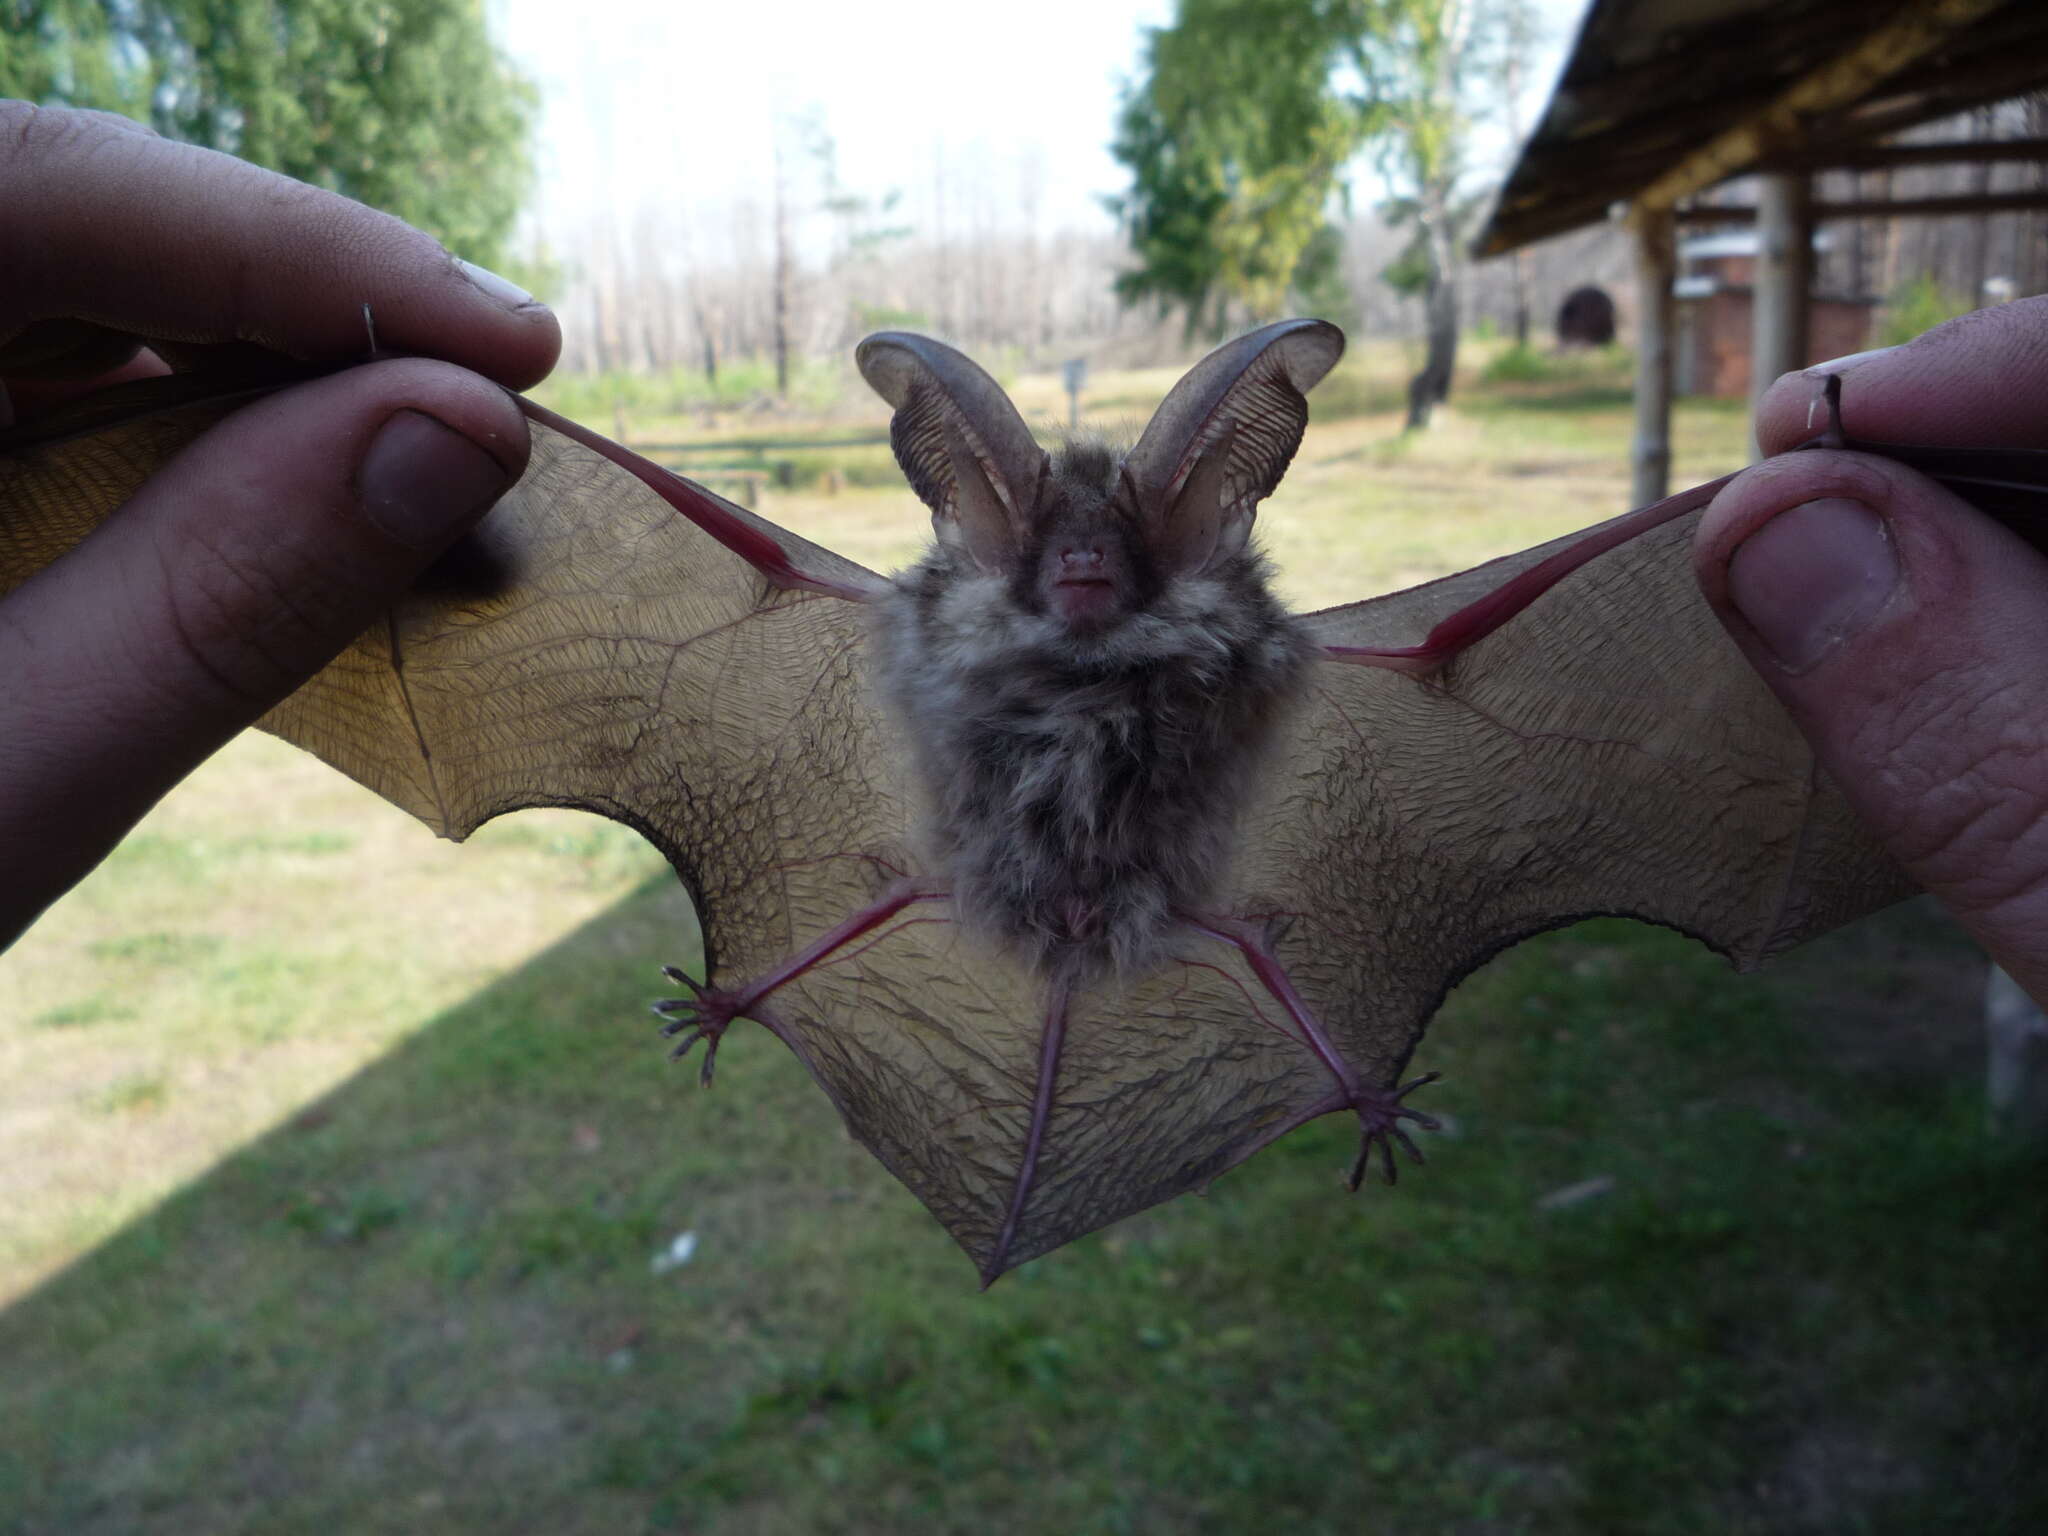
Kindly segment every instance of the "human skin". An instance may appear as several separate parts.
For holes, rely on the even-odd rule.
[[[527,459],[528,431],[508,392],[545,377],[560,347],[553,314],[501,279],[458,262],[427,235],[363,206],[211,152],[165,141],[118,117],[0,101],[0,426],[87,390],[165,368],[150,348],[241,343],[313,363],[347,364],[368,354],[367,305],[380,353],[401,355],[291,387],[237,413],[183,451],[78,548],[0,600],[0,946],[15,938],[49,902],[88,872],[171,785],[329,661],[516,480]]]
[[[2048,556],[1930,480],[1888,459],[1818,449],[1760,463],[1725,488],[1702,517],[1694,552],[1703,591],[1873,833],[1913,876],[1949,908],[2004,969],[2039,1002],[2048,1002]],[[2048,449],[2048,296],[1969,314],[1899,348],[1850,360],[1840,369],[1848,434],[1869,441]],[[1765,454],[1779,452],[1812,435],[1807,416],[1819,384],[1813,371],[1779,378],[1760,404],[1756,434]]]

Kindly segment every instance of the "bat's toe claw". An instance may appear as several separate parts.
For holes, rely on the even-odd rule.
[[[1426,1162],[1423,1153],[1399,1122],[1407,1120],[1426,1130],[1439,1130],[1442,1122],[1401,1102],[1408,1093],[1439,1080],[1441,1073],[1431,1072],[1392,1089],[1360,1089],[1352,1102],[1361,1124],[1361,1144],[1347,1183],[1354,1193],[1363,1183],[1377,1148],[1385,1184],[1395,1185],[1399,1169],[1393,1152],[1396,1142],[1416,1164]]]
[[[717,1049],[727,1028],[747,1004],[743,995],[700,985],[674,967],[664,967],[664,975],[691,988],[691,996],[658,1000],[650,1009],[663,1022],[659,1031],[665,1038],[683,1037],[670,1052],[670,1061],[682,1061],[701,1041],[706,1047],[699,1080],[706,1088],[712,1083]]]
[[[1346,1181],[1346,1188],[1354,1194],[1359,1190],[1367,1173],[1372,1146],[1372,1140],[1368,1137],[1362,1137],[1358,1154],[1351,1168]]]

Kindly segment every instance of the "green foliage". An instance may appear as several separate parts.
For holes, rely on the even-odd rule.
[[[1340,193],[1339,175],[1376,119],[1370,107],[1329,90],[1335,52],[1357,22],[1352,0],[1181,0],[1173,26],[1150,31],[1145,76],[1127,92],[1112,151],[1132,172],[1133,187],[1110,206],[1126,222],[1141,265],[1117,280],[1120,297],[1184,309],[1191,329],[1224,329],[1232,305],[1256,320],[1277,316],[1291,293],[1329,282],[1336,268],[1327,212]]]
[[[113,8],[100,0],[0,0],[0,94],[41,103],[77,103],[142,116],[147,107],[146,82],[133,70],[119,70]]]
[[[855,310],[859,329],[864,333],[890,329],[913,330],[929,330],[932,326],[931,318],[925,311],[882,305],[857,304]]]
[[[1886,301],[1884,319],[1879,329],[1878,347],[1904,344],[1943,323],[1979,307],[1964,295],[1944,287],[1933,275],[1922,275],[1902,285]]]
[[[1411,238],[1397,257],[1380,271],[1381,280],[1403,297],[1422,298],[1428,290],[1434,270],[1426,243],[1418,238]]]
[[[573,418],[603,425],[619,411],[630,417],[664,416],[709,410],[727,410],[758,405],[775,397],[775,370],[771,360],[754,357],[723,360],[714,383],[697,368],[679,366],[647,373],[610,372],[579,375],[557,374],[533,392],[543,404]],[[793,358],[788,402],[797,410],[822,410],[836,403],[845,380],[839,365]]]
[[[1534,348],[1526,345],[1512,345],[1491,359],[1483,369],[1482,377],[1488,383],[1522,383],[1542,381],[1552,376],[1551,361]]]
[[[431,232],[457,253],[488,266],[498,266],[531,171],[525,145],[537,98],[489,41],[475,0],[0,0],[0,93],[43,103],[101,108],[140,118],[168,136],[218,149],[388,211]]]
[[[1138,265],[1117,280],[1120,297],[1184,310],[1190,330],[1223,331],[1234,318],[1271,319],[1294,297],[1334,298],[1335,246],[1328,211],[1344,195],[1343,172],[1360,149],[1373,145],[1395,195],[1381,211],[1391,224],[1412,229],[1411,245],[1382,275],[1400,291],[1423,299],[1429,339],[1428,360],[1410,388],[1410,427],[1426,423],[1429,407],[1446,395],[1455,369],[1458,245],[1478,203],[1458,194],[1472,103],[1498,71],[1501,49],[1527,34],[1525,0],[1178,0],[1173,25],[1149,33],[1143,79],[1127,92],[1113,151],[1132,173],[1132,189],[1109,203],[1128,228]]]

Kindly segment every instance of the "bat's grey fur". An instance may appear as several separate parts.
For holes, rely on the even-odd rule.
[[[1279,719],[1301,689],[1315,645],[1269,591],[1266,560],[1247,545],[1186,574],[1163,572],[1119,489],[1121,456],[1092,443],[1059,452],[1041,483],[1013,570],[987,571],[955,543],[936,542],[920,563],[897,575],[877,606],[875,663],[881,691],[903,723],[929,796],[928,853],[949,885],[961,924],[1005,943],[1047,975],[1077,983],[1152,969],[1175,920],[1212,896],[1257,764]],[[1079,530],[1119,538],[1130,555],[1132,608],[1096,632],[1073,629],[1040,599],[1035,573],[1047,539]]]

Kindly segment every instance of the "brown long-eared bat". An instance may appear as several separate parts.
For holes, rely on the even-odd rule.
[[[935,528],[926,557],[886,581],[535,405],[529,471],[441,571],[263,722],[453,838],[524,806],[579,806],[635,826],[665,853],[697,902],[709,976],[656,1005],[671,1033],[711,1054],[735,1018],[766,1025],[804,1061],[859,1138],[938,1215],[987,1280],[1080,1234],[1198,1186],[1312,1117],[1345,1113],[1361,1132],[1351,1183],[1431,1124],[1401,1073],[1449,986],[1504,946],[1587,914],[1626,914],[1685,930],[1746,966],[1906,894],[1909,885],[1870,841],[1696,591],[1686,549],[1713,485],[1409,592],[1293,615],[1270,592],[1252,521],[1301,443],[1310,391],[1343,349],[1334,326],[1290,320],[1227,343],[1181,380],[1128,454],[1077,444],[1047,454],[988,375],[942,343],[892,332],[862,343],[860,369],[893,408],[892,447]],[[173,376],[0,436],[0,591],[62,554],[173,453],[246,398]],[[1901,457],[1998,514],[2040,510],[2044,455],[1901,448],[1845,438],[1833,394],[1824,442]]]

